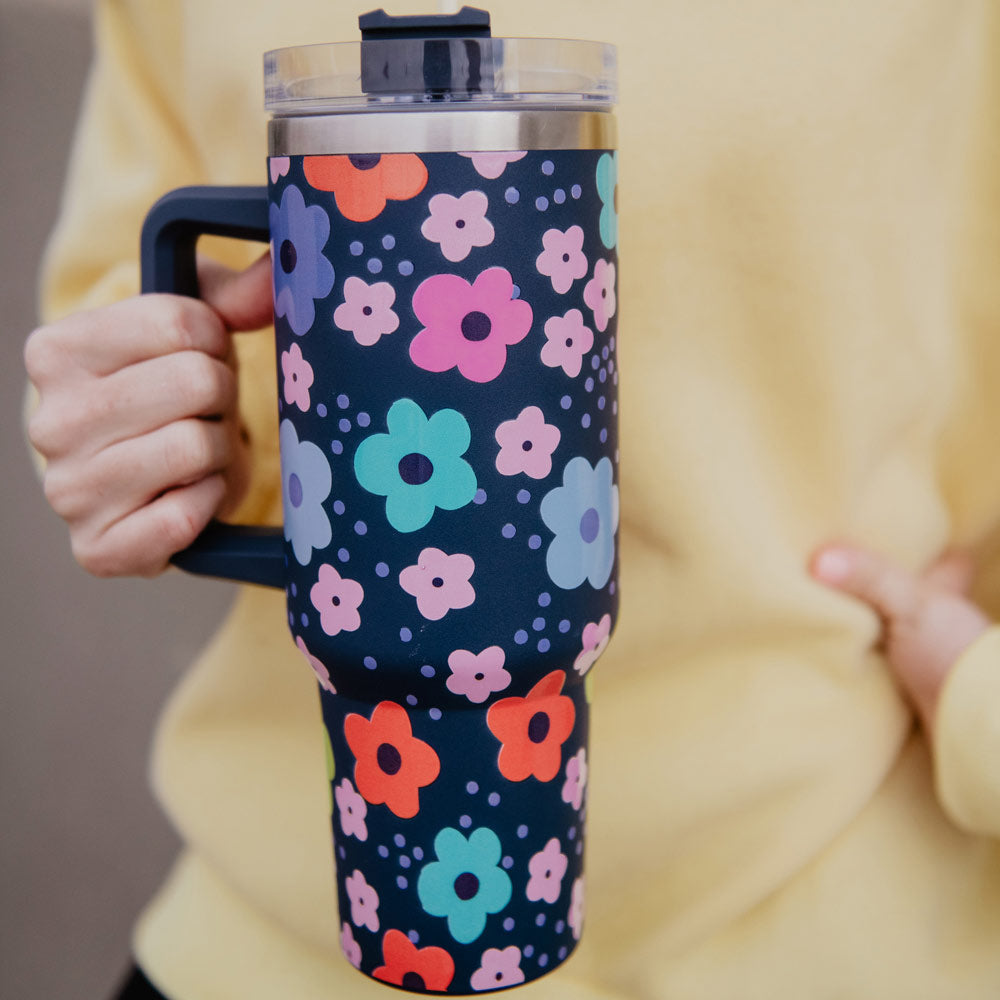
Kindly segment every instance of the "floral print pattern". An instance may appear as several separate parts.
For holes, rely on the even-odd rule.
[[[312,655],[309,651],[300,635],[295,637],[296,646],[305,657],[315,673],[318,681],[321,687],[332,694],[336,694],[336,690],[330,678],[328,669],[319,658]]]
[[[576,754],[569,758],[566,767],[566,779],[563,785],[561,793],[562,801],[571,804],[573,808],[579,810],[582,806],[587,783],[588,771],[586,759],[586,748],[581,748]]]
[[[546,423],[542,410],[536,406],[528,406],[521,411],[517,418],[501,423],[495,431],[495,438],[502,447],[496,459],[496,468],[502,475],[511,476],[521,473],[538,480],[546,478],[551,471],[553,454],[559,442],[561,434],[557,426]]]
[[[486,216],[489,205],[487,196],[482,191],[470,191],[457,198],[447,194],[439,194],[432,197],[429,202],[430,215],[421,226],[421,233],[427,240],[438,243],[444,257],[451,262],[463,261],[475,247],[484,247],[492,243],[495,233],[493,226]]]
[[[377,217],[385,208],[388,200],[406,200],[416,197],[425,187],[428,177],[426,168],[420,158],[413,153],[381,155],[376,154],[309,156],[303,158],[303,171],[306,179],[313,188],[333,193],[337,209],[345,218],[354,222],[367,222]]]
[[[604,614],[597,623],[587,623],[584,627],[582,637],[583,648],[574,661],[574,669],[581,675],[586,674],[604,651],[609,643],[612,623],[610,614]]]
[[[574,308],[569,310],[561,317],[555,316],[548,319],[544,326],[545,344],[542,348],[540,357],[543,364],[551,368],[562,368],[566,375],[574,378],[580,374],[584,357],[594,346],[594,333],[584,324],[582,311]]]
[[[428,620],[437,621],[444,617],[447,611],[469,607],[475,601],[475,591],[470,581],[476,565],[470,556],[459,553],[450,555],[439,549],[430,547],[421,551],[416,564],[405,568],[399,575],[400,586],[408,593],[415,597],[420,614]]]
[[[553,289],[558,293],[563,294],[569,291],[574,281],[585,276],[588,270],[587,258],[582,251],[584,236],[583,229],[577,224],[563,232],[557,229],[549,229],[542,236],[543,251],[536,259],[536,268],[542,274],[550,277]]]
[[[377,892],[367,881],[361,871],[355,869],[351,875],[347,877],[346,882],[347,894],[350,900],[352,922],[357,927],[365,927],[372,931],[378,931],[379,927],[378,909],[380,900]]]
[[[502,949],[490,948],[482,953],[481,966],[470,976],[470,987],[476,991],[492,990],[518,985],[525,981],[525,975],[520,966],[522,955],[521,950],[515,944]]]
[[[363,588],[357,581],[342,577],[338,570],[330,564],[324,564],[319,567],[317,582],[310,589],[310,598],[312,605],[320,614],[320,624],[323,631],[330,636],[337,636],[341,631],[352,632],[360,628],[361,617],[358,609],[364,598]]]
[[[385,932],[382,945],[383,963],[372,971],[373,977],[395,986],[414,991],[442,992],[447,990],[454,976],[454,961],[445,949],[435,946],[419,948],[404,934],[395,928]]]
[[[365,818],[367,814],[367,805],[363,797],[356,792],[352,784],[348,778],[344,778],[336,788],[334,793],[337,807],[340,817],[341,829],[345,836],[354,836],[360,841],[367,841],[368,833]]]
[[[511,674],[504,668],[505,656],[503,649],[498,646],[491,646],[476,654],[464,649],[455,650],[448,656],[448,664],[452,675],[447,679],[446,686],[453,693],[463,695],[475,704],[483,704],[492,694],[506,689],[511,683]]]
[[[584,302],[593,311],[594,323],[598,331],[604,332],[616,311],[616,265],[600,258],[595,264],[593,276],[584,288]]]
[[[562,852],[558,838],[553,837],[546,844],[544,848],[533,856],[528,864],[530,876],[525,892],[527,899],[534,901],[543,901],[554,904],[560,896],[562,881],[568,866],[568,859]]]
[[[598,161],[596,172],[596,183],[598,195],[603,203],[599,221],[599,231],[602,243],[608,250],[617,247],[618,230],[617,191],[618,169],[618,155],[616,151],[614,154],[604,153]]]
[[[527,151],[507,152],[466,152],[459,155],[470,159],[475,170],[481,176],[488,179],[495,179],[501,176],[508,165],[522,159],[527,155]]]
[[[382,336],[393,333],[399,327],[399,317],[392,308],[396,293],[393,286],[386,282],[379,282],[369,285],[363,280],[353,275],[344,280],[344,301],[334,310],[333,321],[338,328],[351,332],[359,345],[371,346],[377,343]]]
[[[284,519],[284,538],[291,543],[295,558],[303,567],[309,563],[314,549],[321,550],[327,547],[332,539],[331,524],[322,504],[331,492],[332,478],[329,462],[318,446],[308,440],[300,441],[293,423],[287,419],[282,421],[279,430],[279,445],[282,474],[282,495]]]
[[[281,353],[281,367],[284,378],[283,395],[285,402],[291,405],[295,405],[304,412],[309,410],[310,404],[310,398],[309,389],[314,380],[314,374],[311,365],[304,359],[301,348],[298,344],[292,344],[289,350]]]
[[[340,939],[341,950],[349,962],[356,968],[360,969],[362,960],[362,954],[360,946],[354,938],[353,931],[350,924],[345,921],[342,925]]]

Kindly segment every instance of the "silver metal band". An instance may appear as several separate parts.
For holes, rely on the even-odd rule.
[[[618,143],[616,117],[609,111],[581,111],[561,109],[510,111],[396,111],[389,113],[358,113],[272,118],[268,126],[269,156],[368,153],[499,151],[545,149],[614,149]]]

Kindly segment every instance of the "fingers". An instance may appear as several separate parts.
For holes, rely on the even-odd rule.
[[[956,551],[949,551],[930,567],[923,577],[928,584],[953,594],[967,595],[972,585],[975,567],[974,561],[967,553]]]
[[[810,563],[810,571],[817,580],[867,603],[885,619],[905,619],[913,614],[920,601],[920,584],[918,579],[897,566],[887,558],[867,550],[841,545],[824,547],[816,553]]]
[[[220,317],[229,329],[238,331],[259,329],[270,324],[273,318],[273,304],[270,254],[266,253],[244,271],[235,272],[207,258],[198,258],[198,277],[202,297]]]

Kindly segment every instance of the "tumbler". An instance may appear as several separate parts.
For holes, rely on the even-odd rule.
[[[284,526],[277,529],[213,526],[175,562],[188,570],[285,589],[291,637],[317,675],[325,727],[342,950],[352,965],[381,982],[418,992],[463,994],[507,988],[539,977],[563,962],[581,937],[585,894],[583,860],[588,771],[588,671],[608,643],[618,608],[617,195],[614,47],[597,42],[491,37],[487,12],[464,8],[458,15],[393,18],[378,10],[360,17],[361,41],[280,49],[264,56],[270,183],[266,188],[180,189],[153,206],[143,233],[143,290],[197,294],[193,249],[199,233],[223,233],[271,243]]]

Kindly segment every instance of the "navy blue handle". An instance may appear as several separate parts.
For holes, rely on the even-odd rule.
[[[198,236],[215,235],[269,242],[267,187],[261,186],[240,187],[188,187],[169,192],[150,209],[143,226],[141,240],[141,286],[143,292],[167,292],[195,297],[199,295],[195,251]],[[188,572],[284,589],[284,549],[281,529],[257,526],[235,526],[213,521],[188,549],[174,555],[171,562]]]

